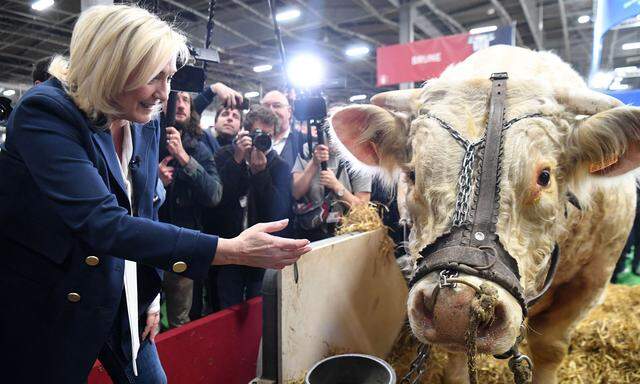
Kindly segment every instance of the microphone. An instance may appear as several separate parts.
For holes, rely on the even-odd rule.
[[[141,157],[139,155],[135,155],[130,161],[128,165],[130,170],[134,171],[135,170],[139,167],[141,161]]]

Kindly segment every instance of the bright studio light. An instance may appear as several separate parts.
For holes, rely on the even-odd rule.
[[[246,92],[244,95],[244,97],[248,99],[257,97],[259,96],[259,92],[255,91],[249,91],[251,92]]]
[[[584,24],[590,21],[591,19],[592,18],[588,15],[583,15],[579,17],[578,16],[577,22],[581,24]]]
[[[368,97],[364,94],[360,94],[358,95],[354,95],[349,98],[350,103],[351,102],[354,102],[364,100]]]
[[[31,4],[32,9],[39,11],[41,11],[52,6],[54,4],[54,0],[39,0]]]
[[[276,18],[277,22],[289,21],[295,19],[297,19],[301,14],[301,12],[297,9],[290,9],[277,13]]]
[[[11,89],[8,89],[4,91],[3,90],[2,94],[7,97],[11,97],[11,96],[15,95],[15,90]]]
[[[366,46],[356,46],[348,48],[345,52],[345,54],[350,57],[361,57],[369,53],[370,49]]]
[[[272,65],[267,64],[263,65],[253,66],[253,71],[257,73],[269,71],[272,69]]]
[[[290,62],[287,68],[287,72],[291,83],[295,86],[305,88],[313,87],[321,85],[324,79],[325,73],[324,64],[320,58],[311,54],[301,54],[301,55],[294,57]]]
[[[469,30],[469,34],[478,34],[492,32],[497,30],[497,26],[493,25],[492,26],[488,26],[475,28]]]

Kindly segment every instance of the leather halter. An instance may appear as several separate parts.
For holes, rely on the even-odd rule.
[[[457,225],[453,225],[451,231],[438,238],[435,242],[423,249],[420,253],[423,256],[411,281],[411,287],[428,274],[435,271],[453,271],[474,275],[493,282],[503,287],[517,299],[526,318],[528,308],[537,302],[549,288],[556,271],[559,258],[559,248],[556,244],[552,253],[549,269],[542,290],[534,297],[527,299],[522,288],[517,260],[506,251],[500,242],[496,231],[499,209],[499,201],[503,132],[514,122],[529,117],[539,117],[539,114],[527,115],[504,123],[506,87],[508,77],[507,73],[493,73],[490,78],[492,82],[488,124],[484,139],[484,151],[475,191],[474,202],[469,208],[469,217]],[[442,126],[444,121],[436,118]]]

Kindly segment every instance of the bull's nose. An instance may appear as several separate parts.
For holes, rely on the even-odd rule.
[[[440,339],[445,340],[450,343],[464,343],[465,331],[469,327],[470,313],[470,306],[475,294],[475,290],[465,285],[457,284],[456,288],[446,287],[439,290],[433,308],[433,326]]]

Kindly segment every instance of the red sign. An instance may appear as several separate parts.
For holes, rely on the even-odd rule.
[[[512,44],[512,34],[513,30],[511,26],[499,28],[494,32],[473,35],[467,34],[461,34],[403,44],[381,47],[377,49],[377,86],[387,86],[404,82],[411,82],[422,81],[439,76],[449,65],[462,61],[476,51],[494,44]]]

